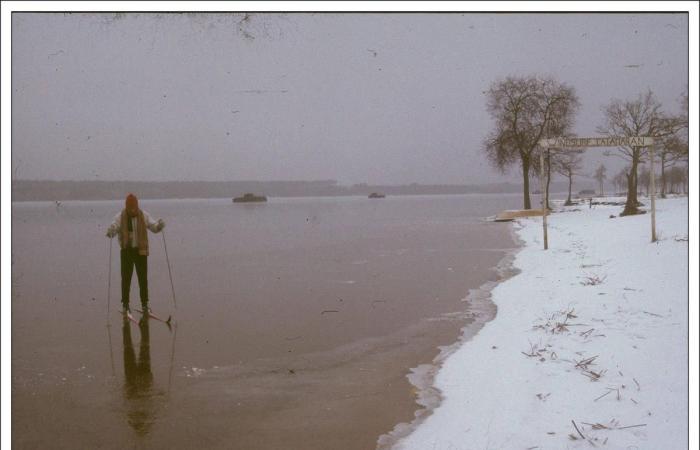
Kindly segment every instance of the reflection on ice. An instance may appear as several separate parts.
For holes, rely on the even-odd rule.
[[[125,380],[124,387],[124,396],[127,402],[127,420],[130,426],[140,435],[147,435],[153,423],[155,415],[152,390],[153,384],[153,375],[151,370],[149,320],[142,320],[138,323],[141,334],[138,357],[136,357],[132,341],[130,321],[125,316],[122,327],[123,341],[123,356]]]

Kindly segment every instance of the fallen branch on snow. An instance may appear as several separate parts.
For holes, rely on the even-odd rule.
[[[584,424],[589,426],[594,430],[599,430],[603,429],[608,430],[619,430],[638,427],[647,426],[647,424],[640,424],[621,427],[611,427],[598,423],[592,424],[584,422],[581,422]],[[614,420],[613,418],[613,422],[614,424]]]
[[[542,355],[541,353],[546,350],[544,349],[538,348],[538,346],[539,345],[530,343],[530,348],[531,346],[529,353],[527,353],[523,351],[521,351],[521,353],[528,357],[541,357]]]
[[[607,277],[608,276],[604,276],[601,278],[600,276],[596,275],[591,275],[584,277],[584,281],[579,283],[584,286],[595,286],[603,283]]]
[[[647,426],[647,424],[636,424],[638,425],[634,425],[622,427],[615,428],[618,430],[630,428],[640,427],[645,426]]]
[[[641,390],[640,385],[636,379],[636,378],[633,377],[633,380],[637,386],[637,390],[639,391]]]
[[[606,371],[607,370],[603,370],[597,373],[593,371],[589,370],[584,370],[582,373],[583,375],[588,377],[591,381],[598,381]]]
[[[592,328],[584,332],[580,332],[579,334],[583,337],[587,338],[594,330],[594,328]]]
[[[578,433],[581,437],[583,440],[587,439],[579,429],[576,424],[574,420],[572,419],[571,421],[574,427]]]
[[[587,370],[589,365],[594,365],[593,362],[598,356],[599,355],[595,355],[595,356],[579,361],[575,361],[576,363],[575,368],[580,368],[584,370]]]
[[[607,392],[598,397],[599,398],[594,399],[594,402],[606,396],[611,392],[613,391],[609,389]]]

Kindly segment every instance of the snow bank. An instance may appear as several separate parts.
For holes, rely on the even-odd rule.
[[[549,251],[542,250],[542,227],[540,218],[520,219],[514,227],[525,245],[512,264],[522,272],[497,286],[492,293],[498,315],[472,339],[465,342],[444,360],[435,378],[435,386],[443,395],[442,403],[407,436],[397,442],[395,449],[553,449],[598,447],[616,449],[682,449],[688,446],[688,198],[657,200],[657,230],[661,241],[650,244],[650,216],[609,217],[620,213],[621,206],[572,207],[549,216]]]

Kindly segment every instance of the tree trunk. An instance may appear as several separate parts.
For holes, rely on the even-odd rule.
[[[523,191],[524,199],[523,197],[524,205],[524,209],[528,210],[531,209],[530,195],[529,188],[529,176],[530,162],[529,157],[523,156],[521,155],[522,162],[523,178]]]
[[[568,196],[565,205],[568,206],[572,205],[571,199],[572,183],[573,172],[570,169],[568,172],[568,177],[569,181],[568,186]]]
[[[550,152],[547,149],[547,156],[546,160],[547,168],[546,187],[545,192],[545,198],[547,202],[546,206],[547,210],[551,210],[550,204],[549,203],[549,189],[551,178]]]
[[[665,166],[665,155],[663,151],[660,156],[661,164],[661,198],[666,198],[666,187]]]
[[[638,208],[637,191],[638,187],[637,180],[637,168],[639,161],[639,149],[634,149],[630,171],[627,175],[627,185],[628,189],[625,207],[620,216],[634,215],[640,213]]]

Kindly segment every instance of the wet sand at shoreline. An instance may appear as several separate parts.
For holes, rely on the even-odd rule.
[[[358,449],[375,448],[379,436],[391,431],[395,424],[413,420],[416,391],[406,378],[410,368],[430,362],[439,352],[438,346],[453,344],[470,318],[464,298],[468,291],[499,277],[493,268],[514,245],[507,224],[482,223],[450,212],[468,199],[445,199],[437,208],[416,199],[382,207],[344,203],[287,203],[235,210],[212,202],[154,201],[141,205],[156,217],[164,217],[177,297],[176,325],[171,330],[155,320],[146,325],[123,324],[118,312],[118,250],[113,251],[110,327],[105,326],[109,242],[102,237],[100,248],[77,249],[81,235],[99,240],[117,202],[77,203],[60,212],[41,205],[26,210],[13,205],[12,423],[13,445],[19,448],[118,448],[319,448]],[[174,312],[160,235],[150,235],[149,280],[152,308],[163,316]],[[370,214],[372,222],[359,224],[356,216]],[[138,291],[132,283],[132,305],[138,304]],[[289,222],[272,226],[269,222],[283,216]],[[66,238],[57,243],[56,232]]]

